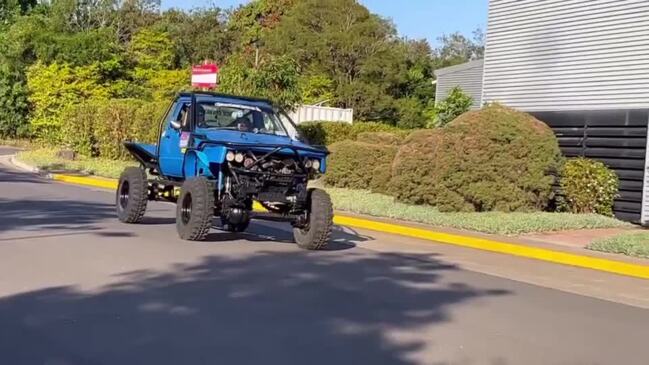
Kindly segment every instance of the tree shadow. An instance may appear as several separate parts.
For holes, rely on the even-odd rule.
[[[42,184],[49,183],[48,181],[44,180],[42,176],[36,173],[22,172],[5,169],[0,169],[0,180],[3,184],[8,183],[31,183]]]
[[[253,220],[248,228],[245,232],[238,233],[223,231],[220,225],[213,225],[212,230],[206,237],[206,242],[224,242],[238,240],[242,240],[256,242],[268,241],[295,244],[295,242],[290,224],[286,222],[273,222]],[[337,251],[350,249],[356,247],[357,243],[373,239],[372,237],[361,234],[351,229],[338,226],[334,226],[332,232],[330,241],[323,251]]]
[[[48,229],[57,230],[94,230],[99,228],[94,223],[107,218],[115,216],[113,204],[102,203],[87,201],[57,200],[38,200],[26,199],[10,200],[0,198],[0,211],[2,211],[2,219],[0,219],[0,232],[18,229],[25,231],[40,231]]]
[[[346,255],[294,251],[290,252],[266,252],[244,257],[208,256],[197,264],[178,264],[166,272],[138,271],[119,274],[119,282],[97,290],[84,292],[72,287],[56,287],[0,298],[0,363],[16,365],[27,364],[284,364],[416,364],[412,355],[431,345],[422,340],[394,340],[393,331],[418,331],[453,319],[449,314],[450,308],[482,297],[509,294],[502,289],[484,290],[465,285],[440,284],[439,279],[445,271],[456,270],[455,266],[443,264],[430,255],[419,255],[410,259],[394,255],[351,251]]]

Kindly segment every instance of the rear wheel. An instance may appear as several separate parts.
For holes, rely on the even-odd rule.
[[[333,209],[330,197],[324,190],[318,189],[310,189],[309,196],[307,217],[307,221],[305,227],[295,227],[293,231],[295,240],[299,247],[310,250],[316,250],[323,249],[328,243],[330,238],[333,222]]]
[[[214,209],[214,195],[213,184],[205,177],[200,176],[185,181],[181,189],[180,195],[177,202],[176,221],[176,225],[179,236],[184,240],[199,241],[205,239],[211,227]]]
[[[116,207],[118,218],[121,222],[128,223],[137,223],[141,221],[145,213],[148,199],[148,185],[146,173],[143,168],[133,167],[129,167],[124,170],[120,176],[118,187],[116,193]]]

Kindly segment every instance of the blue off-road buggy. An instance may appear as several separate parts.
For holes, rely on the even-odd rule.
[[[176,202],[176,225],[179,236],[187,240],[204,240],[212,226],[213,217],[220,217],[223,231],[244,232],[252,218],[285,221],[292,223],[295,240],[300,247],[308,249],[321,249],[327,244],[331,232],[333,212],[330,198],[324,190],[307,188],[308,181],[325,172],[327,151],[301,142],[294,125],[284,113],[275,109],[270,101],[212,93],[180,93],[170,106],[161,122],[158,145],[124,142],[125,147],[142,166],[125,169],[120,178],[116,196],[116,204],[119,221],[136,224],[142,220],[149,199]],[[264,212],[253,211],[254,200],[266,208]]]

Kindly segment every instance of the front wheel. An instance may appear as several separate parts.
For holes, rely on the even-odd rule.
[[[146,210],[148,199],[148,185],[146,173],[143,168],[133,167],[129,167],[124,170],[120,176],[118,187],[116,193],[116,207],[118,218],[121,222],[128,223],[139,223],[142,219]]]
[[[333,221],[333,209],[331,200],[329,196],[324,190],[318,189],[311,189],[309,192],[307,217],[307,221],[304,227],[295,227],[293,230],[295,241],[299,247],[310,250],[317,250],[325,248],[329,241],[332,229]]]
[[[184,182],[177,202],[176,217],[176,223],[177,231],[180,237],[185,240],[196,241],[200,241],[205,239],[211,227],[214,209],[214,192],[213,185],[206,177],[200,176],[198,177],[189,179]]]

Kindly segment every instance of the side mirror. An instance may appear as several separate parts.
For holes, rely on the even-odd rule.
[[[170,125],[173,129],[180,130],[181,128],[181,123],[179,121],[173,120],[171,122],[170,120]]]

